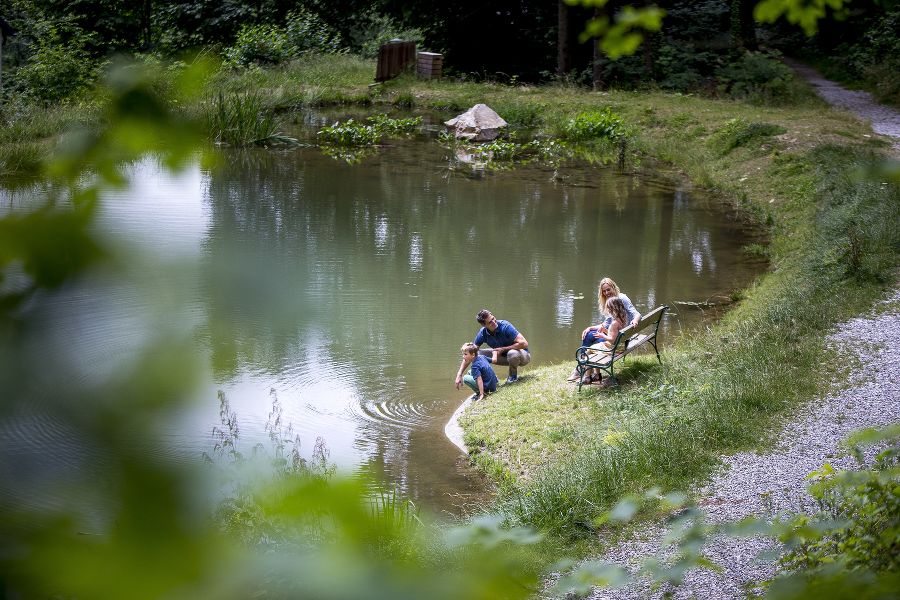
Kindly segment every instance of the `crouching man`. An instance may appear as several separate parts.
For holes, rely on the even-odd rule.
[[[476,319],[482,326],[472,342],[477,349],[483,344],[487,344],[491,348],[479,350],[479,354],[489,360],[492,364],[507,365],[509,369],[509,375],[505,383],[515,383],[518,378],[518,368],[528,364],[531,359],[527,340],[512,324],[504,320],[497,320],[489,310],[483,309],[477,314]],[[464,355],[455,380],[456,388],[460,387],[465,370],[472,361],[467,359]]]

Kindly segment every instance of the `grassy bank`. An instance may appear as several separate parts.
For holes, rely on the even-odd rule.
[[[767,107],[660,92],[592,92],[572,87],[537,87],[402,79],[370,87],[375,64],[346,56],[312,57],[272,70],[222,71],[208,77],[195,101],[177,110],[203,114],[215,101],[253,94],[259,118],[290,120],[297,110],[312,106],[349,104],[371,106],[373,112],[435,110],[450,117],[478,102],[488,103],[514,126],[542,136],[557,136],[575,114],[607,108],[622,116],[633,135],[628,149],[631,163],[648,156],[671,163],[699,186],[718,192],[740,214],[769,229],[772,270],[745,292],[743,300],[711,331],[664,347],[663,366],[648,358],[639,358],[622,374],[620,388],[579,393],[563,382],[572,364],[531,369],[523,381],[476,405],[463,419],[467,442],[479,463],[503,482],[499,508],[514,521],[569,535],[594,528],[594,520],[621,494],[658,485],[668,489],[686,488],[709,473],[722,453],[759,443],[782,417],[835,376],[824,362],[823,336],[831,323],[864,310],[894,279],[900,253],[900,199],[896,177],[877,171],[885,141],[865,135],[866,127],[850,116],[826,110],[810,93],[799,106]],[[6,116],[17,133],[0,139],[0,158],[6,171],[36,167],[41,154],[33,145],[52,145],[56,135],[72,122],[102,123],[95,103],[64,109],[35,109],[26,117]],[[277,120],[265,132],[277,132]]]

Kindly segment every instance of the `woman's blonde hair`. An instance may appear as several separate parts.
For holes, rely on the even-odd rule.
[[[611,296],[606,302],[605,306],[607,314],[609,314],[623,325],[627,324],[627,317],[628,317],[624,302],[617,296]]]
[[[609,314],[606,307],[606,303],[608,299],[603,296],[602,289],[604,284],[608,284],[612,289],[613,293],[609,298],[619,296],[620,292],[618,285],[610,278],[606,277],[601,280],[598,289],[598,303],[603,314],[608,315]]]

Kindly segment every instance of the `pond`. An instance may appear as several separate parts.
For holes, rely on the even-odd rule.
[[[305,456],[321,435],[333,461],[343,469],[369,471],[431,510],[459,514],[467,504],[483,498],[488,486],[443,434],[445,422],[469,393],[453,387],[460,345],[475,336],[475,313],[483,307],[512,322],[528,339],[534,360],[520,375],[546,364],[572,361],[582,328],[599,320],[595,289],[603,276],[614,278],[642,312],[664,303],[673,307],[662,334],[671,337],[699,326],[716,314],[677,302],[723,303],[734,290],[744,287],[765,265],[742,250],[755,234],[717,202],[691,190],[681,179],[644,168],[633,173],[575,163],[557,169],[529,165],[511,170],[480,170],[457,163],[451,152],[430,139],[393,142],[354,166],[313,149],[223,151],[221,168],[209,170],[198,162],[173,175],[150,158],[129,168],[131,186],[106,194],[99,227],[117,241],[141,250],[115,275],[98,275],[41,300],[50,345],[63,346],[85,379],[100,378],[136,355],[162,326],[190,341],[203,366],[196,402],[182,411],[152,452],[194,457],[212,447],[211,428],[218,423],[218,392],[222,391],[237,414],[247,449],[260,439],[275,397],[302,442]],[[22,450],[21,429],[0,429],[0,446]],[[51,438],[54,424],[41,428]]]

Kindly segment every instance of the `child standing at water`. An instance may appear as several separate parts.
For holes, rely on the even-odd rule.
[[[471,365],[470,372],[463,378],[463,382],[475,392],[470,399],[474,400],[479,399],[483,399],[486,392],[491,393],[496,391],[498,384],[498,379],[489,362],[486,357],[479,354],[477,346],[470,342],[462,345],[461,350],[464,361],[472,360]]]

